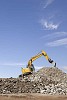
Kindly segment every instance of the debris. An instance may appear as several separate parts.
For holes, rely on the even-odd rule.
[[[61,70],[57,68],[53,67],[45,67],[32,74],[23,78],[24,77],[20,78],[11,78],[13,77],[9,78],[0,78],[0,94],[7,94],[22,93],[39,93],[46,94],[55,95],[59,94],[57,95],[63,95],[61,94],[66,95],[67,95],[67,74],[65,73]]]

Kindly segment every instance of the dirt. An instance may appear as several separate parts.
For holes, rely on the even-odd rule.
[[[67,100],[67,96],[62,95],[62,96],[57,95],[53,96],[55,95],[50,96],[52,95],[39,94],[32,94],[26,93],[28,94],[23,93],[25,94],[8,94],[10,95],[7,94],[3,95],[5,94],[1,95],[3,94],[0,95],[0,100]]]

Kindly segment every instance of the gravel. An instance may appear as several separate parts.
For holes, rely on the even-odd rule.
[[[20,77],[16,78],[0,78],[0,94],[7,94],[22,93],[39,93],[53,95],[67,95],[67,74],[65,73],[61,70],[57,68],[49,67],[45,67],[41,69],[31,75],[29,75],[23,78],[18,78]]]

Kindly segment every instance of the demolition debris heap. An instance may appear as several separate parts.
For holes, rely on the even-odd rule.
[[[49,67],[45,67],[41,69],[34,73],[23,78],[0,78],[0,94],[6,94],[21,93],[39,93],[53,95],[60,95],[64,94],[62,95],[67,95],[67,74],[65,73],[61,70],[57,68]]]

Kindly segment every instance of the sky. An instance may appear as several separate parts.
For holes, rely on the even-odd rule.
[[[40,52],[42,50],[46,51],[46,52],[50,58],[54,60],[57,64],[57,67],[67,73],[67,0],[0,0],[0,78],[3,77],[18,77],[21,73],[22,75],[21,68],[25,68],[30,58],[34,56]],[[49,66],[47,67],[53,66],[44,58],[46,57],[41,57],[34,61],[33,63],[35,67],[36,71],[37,70],[44,66],[44,67]]]

